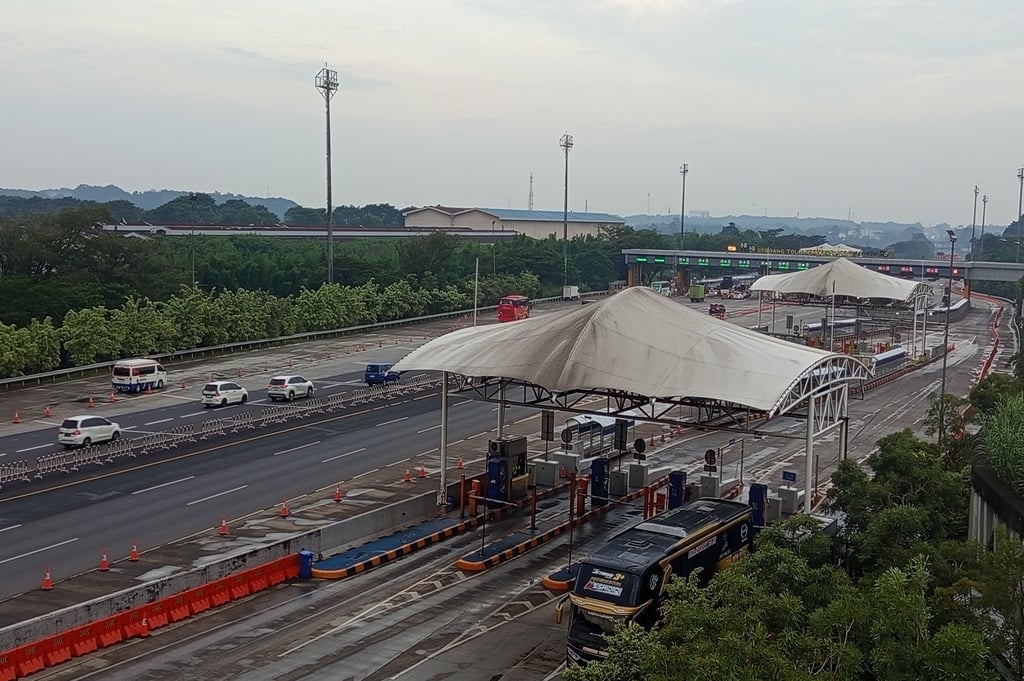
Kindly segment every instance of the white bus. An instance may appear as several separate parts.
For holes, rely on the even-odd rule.
[[[131,359],[114,362],[111,385],[114,390],[122,392],[138,392],[163,388],[167,379],[167,373],[165,369],[157,360],[149,359]]]

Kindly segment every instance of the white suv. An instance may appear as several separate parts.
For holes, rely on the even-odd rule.
[[[202,390],[201,402],[205,407],[218,406],[224,406],[230,403],[246,404],[248,397],[247,390],[234,382],[228,381],[215,381],[205,384]]]
[[[311,381],[301,376],[295,375],[290,376],[275,376],[270,379],[267,389],[267,395],[271,401],[275,401],[279,399],[285,399],[290,401],[297,397],[312,397],[314,393],[314,385]]]
[[[86,447],[100,442],[117,440],[120,436],[122,430],[118,424],[100,416],[84,415],[70,417],[63,420],[58,430],[58,443],[68,448],[79,446]]]

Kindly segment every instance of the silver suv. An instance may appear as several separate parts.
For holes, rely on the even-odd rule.
[[[87,415],[65,418],[58,429],[58,443],[68,448],[73,447],[88,447],[93,444],[106,441],[113,441],[120,437],[121,429],[118,424],[102,417]]]
[[[313,382],[299,375],[293,375],[289,376],[275,376],[270,379],[267,389],[267,395],[272,402],[281,399],[290,401],[298,397],[312,397],[314,393],[314,387]]]

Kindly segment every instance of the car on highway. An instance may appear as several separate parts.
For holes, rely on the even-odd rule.
[[[392,364],[376,363],[371,363],[366,365],[364,372],[364,381],[368,386],[379,385],[385,385],[392,382],[396,382],[400,380],[400,373],[391,369]]]
[[[119,439],[121,432],[121,428],[118,424],[103,417],[92,415],[82,415],[65,418],[58,429],[58,443],[67,448],[76,447],[88,447],[93,444]]]
[[[214,381],[203,385],[201,401],[204,407],[223,406],[232,403],[245,404],[248,399],[248,394],[246,389],[234,382],[228,381]]]
[[[299,375],[273,376],[269,381],[267,389],[267,396],[272,402],[281,399],[290,401],[298,397],[312,397],[314,393],[314,387],[313,382]]]
[[[709,304],[708,315],[722,317],[726,314],[726,309],[724,305],[719,303],[713,303]]]

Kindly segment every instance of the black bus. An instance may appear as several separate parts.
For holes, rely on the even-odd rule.
[[[564,605],[569,602],[569,622],[567,648],[567,664],[582,664],[607,657],[605,635],[613,633],[617,624],[639,625],[649,629],[657,623],[659,607],[668,582],[672,576],[687,578],[698,568],[704,569],[701,578],[706,582],[716,571],[744,557],[753,547],[754,530],[751,507],[741,502],[715,498],[702,498],[665,512],[630,527],[615,535],[580,563],[572,591],[556,605],[556,622],[561,623]]]

